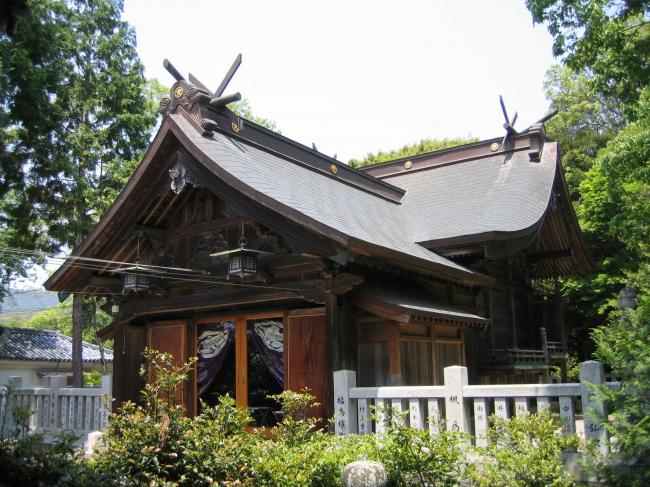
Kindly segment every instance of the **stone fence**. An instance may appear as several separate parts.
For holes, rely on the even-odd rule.
[[[107,426],[110,412],[111,375],[104,375],[101,387],[71,388],[66,386],[66,376],[53,376],[49,378],[49,387],[22,387],[22,377],[12,377],[7,387],[0,387],[0,435],[9,436],[19,429],[21,433],[34,432],[43,434],[46,442],[50,441],[61,431],[70,431],[80,437],[80,443],[85,444],[89,433],[102,430]]]
[[[334,372],[335,432],[340,435],[382,433],[393,412],[406,412],[405,419],[410,426],[417,429],[428,428],[433,435],[441,425],[449,430],[455,430],[473,435],[477,446],[487,445],[486,432],[490,414],[508,419],[514,411],[515,415],[530,412],[549,410],[559,415],[564,435],[576,433],[590,440],[594,440],[603,454],[607,454],[610,448],[608,434],[595,418],[606,414],[603,404],[599,403],[589,384],[602,385],[615,389],[621,388],[618,382],[605,382],[602,363],[594,361],[580,363],[580,382],[559,384],[491,385],[468,385],[467,367],[453,366],[444,369],[444,386],[356,387],[356,371],[342,370]]]

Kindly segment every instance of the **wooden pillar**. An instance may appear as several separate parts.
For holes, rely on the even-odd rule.
[[[236,319],[235,334],[236,379],[236,402],[238,407],[245,408],[248,406],[248,378],[247,367],[248,363],[247,346],[247,319],[240,317]]]
[[[337,317],[338,313],[337,298],[333,291],[333,274],[331,273],[325,277],[325,302],[326,324],[326,338],[328,347],[327,354],[327,377],[328,385],[327,389],[326,412],[328,417],[332,417],[334,411],[333,406],[334,400],[333,391],[334,389],[333,376],[334,371],[341,369],[339,343],[339,336],[337,324]]]
[[[402,385],[400,360],[399,324],[395,322],[391,322],[388,326],[388,345],[389,363],[390,385],[393,386]]]
[[[513,348],[517,348],[518,344],[517,335],[517,324],[515,307],[514,290],[512,286],[514,285],[513,278],[512,269],[512,265],[508,260],[507,264],[508,268],[508,275],[510,283],[510,287],[508,292],[509,298],[509,302],[511,325],[512,334],[513,342]]]

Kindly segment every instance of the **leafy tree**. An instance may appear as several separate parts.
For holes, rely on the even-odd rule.
[[[595,90],[588,75],[576,72],[565,66],[555,65],[546,74],[545,90],[552,107],[558,109],[558,114],[545,124],[548,135],[558,141],[562,154],[562,164],[573,204],[579,213],[582,200],[580,186],[586,174],[593,166],[599,152],[625,126],[626,120],[620,110],[620,100],[602,94]],[[593,344],[589,339],[590,330],[595,326],[604,324],[611,296],[621,287],[625,277],[622,269],[629,266],[621,255],[622,243],[605,233],[586,231],[584,237],[596,267],[595,274],[562,280],[562,291],[568,302],[567,319],[571,347],[584,360],[593,350]],[[585,221],[581,221],[584,230],[588,225]]]
[[[608,479],[613,485],[628,486],[640,486],[650,484],[650,282],[650,265],[646,264],[633,281],[639,291],[639,306],[637,310],[627,310],[624,315],[618,314],[613,316],[609,324],[595,330],[593,336],[597,346],[597,357],[611,366],[613,373],[623,381],[621,391],[614,391],[603,387],[599,390],[609,407],[610,417],[603,418],[605,427],[612,437],[616,445],[615,460],[606,465],[605,472]]]
[[[478,141],[478,138],[465,138],[424,139],[416,143],[405,145],[399,149],[386,152],[380,151],[375,154],[369,152],[363,160],[352,159],[347,163],[352,167],[357,168],[397,159],[410,157],[429,152],[436,151],[469,143]]]
[[[576,202],[579,198],[579,185],[585,173],[592,165],[598,151],[606,145],[626,123],[620,109],[620,100],[606,96],[594,90],[590,82],[592,78],[584,74],[580,74],[565,66],[555,64],[547,72],[544,84],[546,95],[552,107],[558,110],[558,114],[545,124],[547,134],[558,142],[562,152],[562,161],[571,197]]]
[[[154,105],[146,96],[147,90],[142,67],[135,49],[135,32],[121,17],[122,0],[29,1],[29,13],[21,21],[12,37],[0,37],[0,104],[2,108],[0,122],[0,190],[4,199],[0,212],[5,242],[16,247],[37,248],[52,251],[77,245],[115,196],[146,148],[155,119]],[[73,302],[75,385],[81,385],[81,335],[82,297],[74,294]]]
[[[577,71],[593,74],[594,85],[600,92],[617,97],[634,106],[638,100],[640,93],[650,82],[650,0],[623,1],[613,0],[526,0],[526,4],[532,15],[534,22],[547,24],[549,31],[554,38],[553,51],[555,56],[562,56],[566,65]]]
[[[234,103],[228,106],[232,111],[238,115],[243,118],[251,121],[259,125],[277,133],[281,133],[277,128],[277,126],[275,122],[271,120],[261,117],[256,116],[253,112],[250,104],[247,99],[242,99],[240,102]]]

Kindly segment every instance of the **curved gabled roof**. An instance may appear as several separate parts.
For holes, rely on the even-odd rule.
[[[476,283],[491,282],[490,278],[460,265],[418,245],[414,239],[416,230],[404,208],[396,199],[377,194],[332,173],[307,164],[235,134],[218,132],[205,136],[186,111],[166,116],[145,158],[114,204],[85,240],[74,250],[74,255],[96,257],[103,253],[97,243],[105,244],[117,237],[112,233],[138,218],[132,213],[138,199],[143,197],[143,187],[138,187],[141,181],[152,181],[158,176],[167,172],[168,157],[158,155],[182,148],[191,155],[198,171],[234,189],[237,193],[331,242],[353,254],[379,257],[387,261],[451,278]],[[61,289],[71,278],[75,270],[64,265],[44,285],[49,289]]]
[[[180,137],[184,147],[225,182],[272,209],[290,218],[294,218],[305,226],[335,239],[352,251],[367,246],[406,256],[410,259],[462,277],[480,279],[480,275],[417,244],[415,237],[417,229],[412,223],[404,206],[342,182],[334,175],[306,167],[261,147],[216,132],[212,137],[203,137],[184,115],[173,114],[168,116],[172,128]]]
[[[506,233],[510,239],[513,234],[533,228],[541,222],[548,207],[558,166],[557,155],[557,143],[548,141],[543,147],[539,162],[532,162],[527,151],[508,152],[490,156],[432,167],[419,171],[395,173],[383,179],[407,191],[402,203],[408,213],[418,219],[415,241],[429,244],[433,247],[446,245],[455,238],[477,239],[483,236],[490,240]]]

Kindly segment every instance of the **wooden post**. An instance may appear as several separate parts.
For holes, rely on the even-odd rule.
[[[595,440],[598,449],[604,455],[609,454],[609,441],[608,434],[601,423],[601,418],[606,417],[606,409],[604,404],[600,402],[592,389],[591,384],[598,386],[604,384],[604,369],[602,363],[595,361],[587,361],[580,364],[580,372],[581,396],[586,440]]]
[[[235,334],[235,346],[236,368],[236,387],[235,392],[237,407],[245,409],[248,405],[248,361],[247,338],[247,321],[243,318],[236,319]]]
[[[463,394],[463,390],[464,386],[468,385],[468,375],[466,367],[458,366],[451,366],[444,369],[445,398],[447,429],[449,431],[457,431],[465,433],[470,433],[469,414],[469,408],[466,406]]]
[[[350,399],[350,388],[356,387],[356,372],[349,370],[340,370],[334,372],[334,393],[335,401],[334,405],[335,415],[335,433],[338,435],[346,435],[350,433],[356,433],[358,424],[357,415],[357,405],[352,403],[356,401]]]

